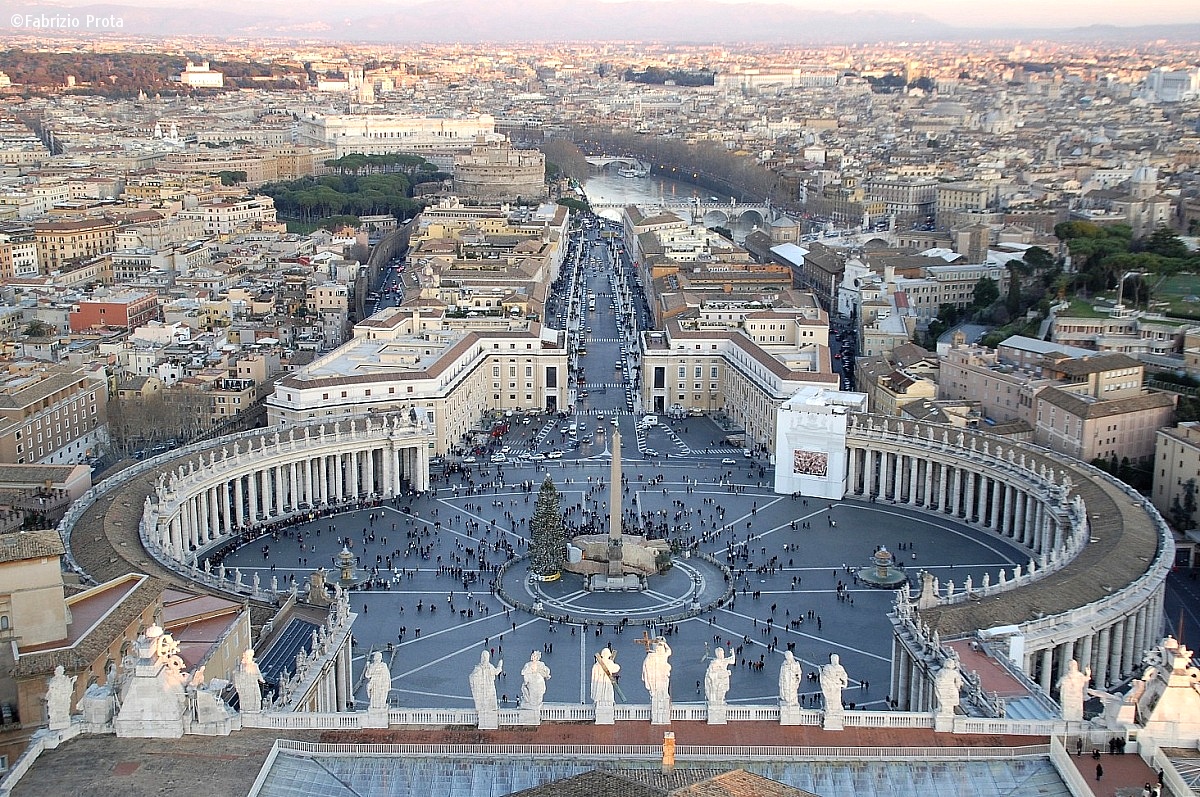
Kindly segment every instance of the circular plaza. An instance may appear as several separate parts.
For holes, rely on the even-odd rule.
[[[523,663],[537,650],[552,670],[546,702],[586,703],[588,668],[602,646],[630,666],[642,661],[646,636],[664,635],[672,647],[674,700],[703,700],[696,687],[718,645],[736,660],[729,703],[767,703],[775,693],[778,662],[790,650],[809,673],[837,652],[852,679],[847,702],[880,709],[894,702],[892,592],[860,584],[856,575],[884,545],[915,588],[926,571],[937,595],[921,615],[946,639],[1005,624],[1025,629],[1027,673],[1049,683],[1068,650],[1112,684],[1132,670],[1136,644],[1158,634],[1162,580],[1171,559],[1156,515],[1114,481],[1033,449],[976,435],[862,416],[850,426],[847,497],[836,501],[775,494],[765,466],[695,449],[664,459],[626,458],[620,498],[625,517],[666,532],[677,551],[673,566],[635,593],[588,593],[578,575],[534,589],[527,576],[528,522],[540,483],[548,476],[555,483],[568,524],[607,517],[609,453],[555,461],[522,461],[429,469],[426,431],[393,423],[248,433],[174,453],[97,487],[63,522],[78,565],[88,540],[71,529],[101,527],[142,506],[137,522],[146,549],[138,558],[198,587],[242,596],[265,611],[293,594],[301,601],[312,573],[325,568],[330,585],[338,579],[338,553],[352,553],[358,582],[352,592],[354,701],[365,700],[359,673],[372,651],[383,651],[393,677],[392,704],[407,707],[470,707],[467,675],[483,649],[506,664],[497,691],[513,706]],[[645,703],[648,695],[635,675],[620,682],[622,702]],[[805,681],[803,698],[815,702],[819,685]]]

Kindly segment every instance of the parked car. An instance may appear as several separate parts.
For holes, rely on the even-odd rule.
[[[721,465],[737,465],[737,460],[730,457],[726,457],[721,460]]]

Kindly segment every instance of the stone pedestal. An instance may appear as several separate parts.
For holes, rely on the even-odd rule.
[[[651,725],[669,725],[671,722],[671,705],[669,700],[651,701]]]
[[[499,714],[498,710],[485,710],[478,712],[477,728],[480,730],[495,730],[499,728],[499,723],[498,718]]]
[[[934,717],[934,731],[940,733],[944,733],[953,732],[954,720],[954,714],[949,714],[937,713]]]
[[[599,703],[595,705],[595,724],[600,725],[611,725],[615,724],[615,704],[611,703]]]
[[[242,717],[224,702],[218,691],[210,691],[206,689],[199,689],[194,693],[195,707],[195,718],[186,731],[190,734],[213,736],[225,736],[242,727]]]
[[[784,726],[797,726],[802,724],[801,717],[801,708],[797,705],[780,705],[780,724]]]
[[[723,725],[727,724],[727,706],[725,703],[715,704],[710,703],[707,708],[707,724],[712,725]]]
[[[389,727],[389,722],[388,709],[385,707],[380,709],[368,709],[365,713],[363,727],[368,728],[385,728]]]
[[[824,711],[822,725],[823,730],[834,730],[839,731],[844,729],[844,710],[840,706],[832,709],[828,708]]]
[[[518,721],[521,726],[536,726],[540,725],[540,707],[534,708],[529,708],[521,707],[518,712]]]
[[[88,688],[79,702],[78,707],[81,712],[84,725],[89,733],[103,733],[112,732],[112,722],[115,711],[115,695],[111,687],[94,684]]]

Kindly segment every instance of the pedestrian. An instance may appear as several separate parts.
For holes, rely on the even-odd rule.
[[[1081,756],[1083,748],[1083,741],[1081,737],[1076,740],[1076,748],[1077,756]]]
[[[1104,772],[1102,764],[1097,763],[1096,768],[1096,780],[1099,781],[1102,779]]]

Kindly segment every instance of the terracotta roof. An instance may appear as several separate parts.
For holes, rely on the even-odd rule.
[[[44,530],[40,531],[0,534],[0,563],[61,556],[66,551],[57,530]]]
[[[128,626],[151,605],[156,604],[160,599],[165,583],[152,578],[148,578],[140,584],[89,632],[70,647],[43,651],[22,656],[12,669],[13,676],[17,678],[35,677],[51,673],[57,665],[62,665],[68,673],[77,673],[90,668],[95,660],[112,645],[113,640],[120,638]]]
[[[1036,398],[1084,420],[1101,418],[1153,409],[1174,407],[1176,399],[1174,395],[1160,392],[1147,392],[1140,395],[1122,398],[1099,400],[1079,396],[1059,388],[1049,387],[1039,392]]]
[[[1068,376],[1081,376],[1108,371],[1129,368],[1141,368],[1140,362],[1124,354],[1115,353],[1103,353],[1084,357],[1064,359],[1055,363],[1054,368]]]

